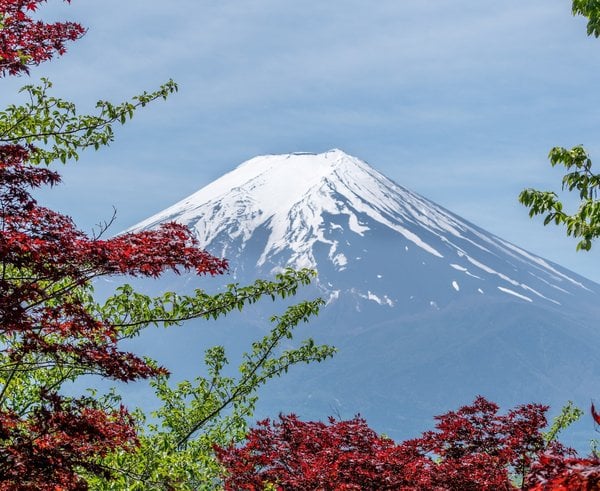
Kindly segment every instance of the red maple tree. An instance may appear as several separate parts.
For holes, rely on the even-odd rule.
[[[88,487],[80,475],[80,468],[92,473],[106,474],[96,459],[115,449],[132,449],[137,443],[134,422],[125,408],[102,404],[93,397],[67,397],[59,393],[60,383],[74,374],[87,373],[124,381],[148,378],[167,371],[119,348],[119,328],[90,312],[83,289],[92,279],[108,275],[158,276],[165,271],[194,271],[198,274],[222,274],[228,263],[201,250],[189,230],[177,224],[167,224],[157,230],[123,235],[107,240],[89,236],[77,229],[71,219],[38,204],[31,194],[32,188],[59,183],[60,177],[55,171],[28,164],[28,158],[35,149],[32,145],[4,144],[0,146],[0,351],[4,362],[0,366],[0,490],[84,490]],[[65,51],[65,41],[78,39],[85,30],[77,23],[45,24],[28,16],[43,0],[0,0],[0,76],[26,73],[29,68]],[[44,376],[52,369],[61,376]]]
[[[562,479],[566,482],[584,482],[580,469],[591,463],[569,457],[570,451],[559,444],[545,442],[542,430],[546,425],[545,411],[549,408],[536,404],[521,405],[504,415],[498,414],[498,406],[479,396],[472,404],[437,417],[436,430],[425,432],[421,437],[398,444],[376,434],[359,416],[350,421],[304,422],[293,415],[280,417],[276,422],[265,420],[249,433],[244,446],[216,447],[217,455],[226,472],[224,479],[226,490],[262,491],[268,484],[282,490],[388,490],[491,491],[520,489],[514,482],[522,482],[524,489],[564,489],[543,487],[545,482]]]
[[[32,374],[40,368],[61,367],[125,381],[151,377],[165,371],[118,347],[118,328],[92,315],[77,290],[98,276],[121,274],[155,277],[165,270],[193,270],[200,274],[218,274],[226,270],[226,263],[199,249],[196,240],[186,228],[176,224],[165,225],[158,230],[124,235],[106,240],[89,237],[77,229],[69,218],[37,204],[30,194],[30,188],[59,182],[59,175],[49,169],[26,165],[28,152],[20,146],[0,146],[0,253],[2,272],[0,279],[0,333],[4,342],[0,349],[10,361],[1,367],[4,383],[0,388],[0,489],[59,489],[51,486],[60,485],[65,489],[86,489],[74,470],[79,466],[95,472],[102,471],[93,465],[93,458],[117,448],[128,448],[136,443],[133,423],[124,408],[113,411],[101,407],[91,398],[70,399],[60,396],[54,388],[40,381],[37,405],[17,410],[5,406],[16,376],[28,372]]]
[[[40,20],[33,20],[29,14],[37,9],[38,5],[47,0],[0,0],[0,76],[27,73],[29,66],[36,65],[53,57],[55,53],[64,54],[66,42],[76,40],[84,34],[85,30],[80,24],[71,22],[46,23]]]
[[[366,421],[358,417],[348,421],[336,421],[331,418],[328,424],[321,422],[303,422],[294,415],[280,415],[278,422],[262,421],[248,434],[244,447],[215,448],[217,456],[227,471],[225,486],[226,490],[241,490],[256,491],[263,490],[267,484],[277,484],[277,489],[364,490],[402,489],[408,482],[407,477],[419,472],[425,463],[414,447],[397,447],[393,441],[379,436],[367,426]]]
[[[578,457],[564,458],[563,456],[547,455],[542,455],[538,461],[533,466],[528,479],[526,489],[533,491],[544,491],[551,490],[560,491],[583,490],[595,490],[600,489],[600,460],[596,457],[582,458]]]

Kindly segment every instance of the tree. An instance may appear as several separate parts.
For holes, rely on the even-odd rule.
[[[562,177],[562,190],[578,194],[579,204],[578,209],[573,214],[565,213],[563,203],[555,192],[530,189],[523,190],[519,196],[519,201],[529,208],[529,216],[544,215],[544,226],[552,222],[565,227],[567,235],[580,239],[575,249],[590,250],[594,240],[600,236],[600,201],[597,196],[600,185],[600,174],[593,173],[591,159],[584,147],[579,145],[570,149],[559,147],[553,147],[548,155],[552,166],[563,165],[568,172]],[[530,478],[530,489],[538,491],[549,489],[597,489],[600,485],[600,461],[597,455],[586,458],[545,455],[533,466]],[[574,15],[582,15],[588,19],[586,34],[600,37],[600,0],[572,0],[572,11]],[[593,404],[590,411],[597,424],[600,419]]]
[[[534,466],[548,470],[543,460],[552,457],[564,463],[569,451],[556,442],[547,440],[542,430],[546,425],[546,406],[531,404],[519,406],[504,415],[497,414],[500,407],[479,396],[473,404],[437,417],[436,430],[426,432],[419,438],[396,444],[391,440],[378,435],[359,416],[349,421],[303,422],[293,415],[280,417],[276,422],[263,420],[249,434],[243,446],[217,447],[217,453],[226,470],[225,489],[255,491],[267,488],[291,490],[317,489],[328,490],[451,490],[456,491],[511,490],[529,486],[529,473]]]
[[[214,275],[225,272],[228,264],[202,250],[189,230],[172,222],[159,229],[103,239],[108,224],[91,237],[78,230],[69,218],[39,205],[31,194],[31,189],[60,182],[59,173],[38,165],[77,159],[82,148],[103,146],[113,140],[113,124],[128,121],[137,109],[178,89],[172,80],[154,92],[141,94],[122,104],[99,101],[96,114],[79,116],[73,103],[49,96],[50,82],[44,79],[41,86],[25,86],[29,101],[0,112],[0,368],[0,490],[84,490],[93,481],[107,483],[130,469],[108,466],[143,446],[140,436],[142,416],[130,414],[115,394],[66,397],[60,390],[64,383],[89,374],[124,381],[153,378],[156,389],[169,406],[162,413],[176,450],[190,445],[198,431],[223,427],[222,438],[232,436],[227,424],[243,427],[243,418],[251,415],[256,388],[296,363],[320,360],[334,353],[332,348],[317,346],[309,340],[302,347],[280,353],[280,340],[291,337],[294,326],[317,312],[320,300],[298,304],[276,320],[276,325],[242,362],[240,380],[227,379],[219,373],[226,362],[222,349],[216,347],[208,353],[209,376],[194,387],[190,383],[171,390],[167,383],[168,370],[120,348],[120,342],[153,324],[173,325],[194,317],[217,317],[265,297],[285,297],[294,293],[297,287],[310,281],[312,273],[287,271],[272,281],[259,281],[247,288],[232,285],[223,293],[212,297],[199,290],[190,297],[167,293],[157,299],[145,296],[124,285],[102,306],[94,302],[92,280],[109,275],[157,277],[167,270]],[[28,72],[28,68],[65,51],[65,41],[78,39],[85,31],[76,23],[45,24],[28,16],[42,1],[0,0],[0,73],[5,76]],[[176,421],[172,408],[176,403],[189,419]]]
[[[27,73],[29,67],[50,59],[56,54],[64,54],[66,41],[75,41],[85,33],[81,24],[69,22],[46,23],[32,19],[27,13],[37,10],[38,5],[46,0],[0,0],[0,76]]]
[[[225,490],[247,490],[256,491],[266,489],[271,486],[275,489],[365,490],[410,489],[402,487],[411,484],[405,478],[408,468],[423,467],[424,461],[415,449],[399,449],[392,440],[380,436],[368,427],[364,419],[357,417],[348,421],[336,421],[331,417],[328,424],[320,422],[303,422],[294,415],[280,415],[278,421],[263,420],[248,435],[243,447],[219,447],[216,453],[227,471]]]
[[[573,0],[572,5],[572,9],[573,15],[582,15],[588,19],[587,30],[587,35],[594,35],[596,38],[600,36],[600,1],[596,0]]]
[[[600,184],[600,175],[592,173],[592,161],[582,146],[576,146],[569,150],[562,147],[556,147],[551,150],[549,155],[551,166],[562,165],[568,170],[562,180],[562,189],[571,192],[576,191],[579,195],[580,203],[576,213],[570,214],[564,211],[563,203],[555,192],[530,189],[523,190],[519,196],[519,201],[529,208],[530,217],[537,215],[545,215],[544,226],[554,221],[555,225],[565,225],[567,235],[580,239],[577,245],[577,249],[590,250],[594,239],[600,237],[600,202],[597,195]]]
[[[541,456],[538,463],[533,467],[528,488],[532,491],[559,490],[593,490],[600,488],[600,461],[597,457],[585,458],[565,458],[549,455]]]
[[[60,483],[67,487],[76,485],[74,466],[93,467],[88,458],[119,446],[128,446],[135,443],[131,420],[123,408],[118,411],[103,411],[92,399],[69,399],[59,395],[58,389],[64,381],[85,373],[126,381],[165,374],[165,370],[118,348],[119,327],[95,315],[86,308],[85,286],[95,277],[117,274],[156,276],[166,269],[194,270],[199,274],[218,274],[226,269],[226,263],[197,248],[193,236],[181,226],[170,224],[157,231],[126,235],[107,240],[85,237],[68,218],[38,205],[26,188],[59,181],[58,174],[47,169],[23,165],[28,155],[23,148],[6,145],[0,148],[0,251],[2,274],[0,281],[0,381],[0,425],[2,437],[2,451],[0,457],[0,476],[9,481]]]
[[[592,172],[592,161],[583,146],[579,145],[569,149],[558,147],[552,148],[549,154],[549,158],[551,166],[563,165],[567,171],[562,180],[562,190],[578,193],[580,202],[577,211],[571,215],[564,211],[564,207],[556,192],[550,191],[542,191],[530,188],[522,191],[519,196],[519,201],[528,208],[530,217],[544,215],[544,225],[552,223],[565,226],[567,235],[580,239],[576,246],[577,250],[590,250],[594,239],[600,236],[600,202],[598,198],[598,190],[600,186],[600,175]],[[587,35],[600,36],[600,0],[572,0],[572,15],[582,15],[588,19],[587,28]]]
[[[185,381],[172,388],[168,385],[166,377],[161,377],[151,383],[163,405],[153,416],[152,424],[140,425],[139,447],[133,452],[118,451],[107,456],[101,464],[113,474],[110,480],[96,477],[90,480],[90,489],[105,490],[162,490],[166,489],[189,490],[213,489],[220,484],[221,467],[214,457],[213,445],[228,445],[243,440],[248,430],[247,421],[252,416],[256,399],[256,390],[268,380],[285,373],[294,364],[322,360],[334,354],[334,349],[326,346],[317,346],[309,339],[298,348],[281,351],[281,341],[292,338],[292,331],[299,322],[305,322],[318,312],[322,300],[314,300],[289,307],[284,314],[271,319],[275,326],[264,338],[253,343],[251,352],[244,354],[238,369],[238,377],[226,374],[227,359],[223,347],[216,346],[206,352],[207,375],[196,379],[193,383]],[[209,306],[219,305],[218,315],[237,306],[240,301],[254,302],[259,296],[274,294],[286,295],[294,290],[296,281],[304,283],[310,280],[306,272],[290,272],[278,277],[279,286],[276,290],[272,288],[276,283],[259,280],[251,287],[231,289],[213,299],[207,296]],[[143,423],[146,418],[139,414],[139,423]],[[206,315],[216,314],[214,310]]]

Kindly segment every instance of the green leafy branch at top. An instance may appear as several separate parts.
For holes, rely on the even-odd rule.
[[[580,239],[576,246],[576,250],[590,250],[594,239],[600,237],[600,202],[597,197],[600,181],[600,175],[592,172],[592,162],[584,148],[580,145],[569,149],[561,147],[556,147],[551,150],[549,156],[551,165],[555,166],[559,164],[563,165],[568,171],[562,179],[562,189],[571,192],[578,192],[580,201],[579,206],[575,213],[569,214],[564,211],[562,203],[554,191],[542,191],[530,188],[522,191],[519,196],[519,201],[529,208],[529,216],[544,215],[544,225],[552,223],[565,226],[567,235]],[[572,15],[580,15],[588,18],[587,29],[587,34],[596,37],[600,37],[600,0],[572,0]]]
[[[113,123],[123,124],[133,117],[136,110],[158,99],[165,99],[179,89],[173,79],[164,84],[156,91],[143,93],[133,97],[128,101],[117,104],[102,100],[96,103],[97,114],[78,115],[75,103],[47,95],[52,83],[46,79],[42,79],[42,85],[26,85],[20,90],[28,95],[28,101],[22,105],[10,105],[5,110],[0,112],[0,144],[18,144],[31,148],[29,162],[49,164],[57,159],[65,164],[68,159],[78,159],[80,150],[90,147],[97,149],[110,143],[114,140]]]
[[[588,18],[587,31],[587,35],[592,35],[596,37],[600,37],[600,0],[573,0],[572,5],[572,9],[573,15],[581,15]]]
[[[529,208],[529,216],[545,215],[544,226],[552,222],[558,225],[564,225],[568,236],[572,236],[581,239],[576,246],[577,250],[590,250],[594,239],[600,236],[600,202],[597,198],[597,194],[600,187],[600,175],[592,173],[592,162],[584,148],[579,145],[569,150],[562,147],[555,147],[550,151],[549,158],[552,166],[563,165],[568,171],[562,179],[562,189],[571,192],[578,192],[580,200],[579,207],[575,213],[569,214],[563,210],[563,204],[556,193],[551,191],[542,191],[529,188],[522,191],[519,197],[519,201]]]

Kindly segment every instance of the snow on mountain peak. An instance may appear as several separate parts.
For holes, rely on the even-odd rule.
[[[131,230],[150,228],[166,220],[174,220],[192,227],[197,233],[202,246],[206,247],[225,229],[229,229],[231,239],[248,240],[256,229],[267,224],[271,231],[267,245],[258,262],[263,263],[269,255],[287,248],[294,252],[288,264],[298,267],[314,267],[315,263],[311,251],[315,241],[329,242],[322,236],[323,212],[347,215],[349,229],[360,235],[370,228],[360,223],[358,211],[398,231],[410,240],[433,255],[443,257],[436,249],[420,240],[415,234],[400,226],[394,216],[412,202],[410,213],[418,215],[420,221],[430,222],[425,206],[418,197],[396,185],[363,161],[349,155],[337,148],[320,154],[304,153],[259,156],[246,161],[230,172],[181,201],[135,226]],[[400,204],[395,196],[399,192],[406,195],[406,203]]]
[[[432,275],[440,279],[440,268],[448,275],[461,274],[461,283],[448,276],[449,291],[459,293],[470,290],[464,282],[471,284],[471,290],[482,294],[481,282],[491,280],[493,290],[529,301],[536,298],[557,304],[558,291],[567,294],[565,283],[576,289],[587,287],[567,272],[482,230],[426,199],[396,184],[363,161],[335,148],[321,154],[303,153],[258,156],[247,161],[190,196],[133,227],[129,231],[151,228],[163,222],[175,221],[189,226],[198,236],[201,246],[231,259],[253,256],[257,267],[318,267],[321,272],[325,261],[336,271],[343,271],[362,259],[365,243],[394,242],[385,253],[393,255],[398,264],[398,275],[415,264],[423,265],[418,275]]]

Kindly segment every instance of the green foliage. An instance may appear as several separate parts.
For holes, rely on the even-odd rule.
[[[253,343],[250,351],[242,355],[237,377],[223,373],[229,364],[224,348],[219,346],[208,349],[205,355],[206,375],[196,378],[193,382],[185,381],[172,388],[166,376],[150,382],[162,404],[161,408],[152,414],[153,418],[148,424],[142,412],[138,411],[137,416],[140,427],[140,446],[135,453],[118,452],[107,457],[101,464],[113,474],[109,481],[90,476],[90,488],[98,490],[190,490],[213,489],[219,484],[220,466],[213,456],[213,447],[241,441],[247,433],[247,420],[252,417],[257,398],[256,391],[265,382],[286,372],[291,365],[321,361],[333,355],[335,349],[328,346],[318,346],[310,338],[296,348],[283,350],[281,343],[292,338],[294,328],[317,314],[323,300],[318,299],[291,306],[280,316],[272,316],[271,321],[274,325],[270,332],[260,340]],[[217,316],[256,301],[262,296],[284,297],[294,292],[299,284],[308,281],[312,272],[288,270],[273,282],[260,280],[250,287],[229,286],[227,292],[210,297],[199,291],[197,297],[199,304],[194,306],[194,299],[185,296],[185,308],[179,311],[181,303],[175,310],[181,318],[201,311],[203,317]],[[165,308],[159,303],[148,306],[147,311]],[[108,303],[112,306],[115,302],[113,297]],[[177,322],[171,317],[167,322]],[[133,330],[130,335],[138,334]]]
[[[234,310],[242,310],[244,306],[252,304],[265,296],[274,300],[279,297],[283,299],[295,294],[299,286],[307,286],[315,276],[314,271],[306,269],[297,271],[289,269],[275,276],[275,281],[257,280],[251,285],[242,287],[237,284],[228,285],[225,292],[211,296],[198,288],[193,295],[179,295],[174,292],[168,292],[159,297],[152,297],[136,292],[129,284],[119,287],[116,294],[107,299],[103,305],[90,304],[90,308],[95,308],[98,316],[116,326],[120,329],[124,337],[133,337],[148,325],[159,325],[170,326],[194,318],[216,319]]]
[[[5,188],[3,241],[22,245],[10,249],[17,260],[5,253],[2,268],[3,298],[8,298],[7,287],[16,299],[4,313],[30,310],[39,316],[4,317],[0,337],[0,406],[3,467],[0,477],[2,489],[33,488],[22,480],[32,478],[26,464],[42,473],[33,477],[36,489],[88,489],[79,477],[84,474],[94,489],[212,489],[219,469],[213,457],[213,446],[239,441],[246,434],[246,420],[253,415],[257,389],[268,380],[286,372],[292,365],[324,360],[334,354],[334,347],[316,345],[310,338],[295,348],[283,350],[284,341],[292,339],[294,327],[317,314],[322,300],[305,301],[289,307],[281,316],[272,316],[273,328],[240,358],[237,377],[225,374],[228,363],[223,347],[217,346],[206,351],[206,374],[191,382],[185,381],[172,388],[165,371],[152,360],[142,361],[132,353],[120,352],[115,343],[133,337],[150,325],[172,326],[193,318],[215,319],[265,298],[282,299],[295,294],[298,287],[310,283],[315,274],[311,271],[286,271],[271,281],[257,280],[252,286],[229,285],[223,293],[211,296],[200,290],[189,296],[169,292],[155,298],[135,292],[131,286],[123,286],[103,304],[95,302],[91,282],[96,277],[113,273],[152,276],[179,265],[199,273],[222,273],[221,261],[193,248],[196,243],[173,223],[155,234],[143,233],[142,245],[125,241],[97,241],[109,224],[101,227],[100,233],[89,240],[74,229],[70,220],[47,209],[42,213],[23,188],[58,182],[59,175],[30,165],[78,160],[81,149],[98,149],[114,140],[114,125],[127,123],[139,109],[178,90],[172,79],[155,91],[143,93],[117,105],[100,99],[93,114],[79,114],[74,102],[50,96],[51,82],[42,78],[41,84],[22,87],[26,102],[0,111],[0,146],[4,151],[2,165],[14,171],[3,174]],[[0,75],[20,73],[64,50],[63,41],[78,39],[85,29],[73,23],[48,25],[31,20],[24,11],[35,11],[37,2],[4,2],[0,15],[4,61]],[[99,396],[93,389],[88,397],[76,399],[57,394],[65,383],[92,374],[126,381],[150,377],[162,407],[148,418],[140,409],[136,413],[139,447],[133,452],[136,441],[131,420],[120,404],[120,396],[114,391]],[[74,425],[72,407],[81,408],[78,431],[71,435]],[[88,250],[80,250],[84,241],[103,260],[94,263]],[[97,464],[115,477],[114,482],[90,463],[97,458]],[[67,244],[80,245],[59,260]],[[10,186],[15,171],[22,188]],[[16,478],[5,476],[6,469],[17,469]],[[6,234],[6,222],[14,228],[12,237]],[[62,461],[62,472],[48,473]],[[30,422],[27,415],[36,412],[41,417]],[[111,263],[117,249],[118,265]],[[61,483],[48,475],[65,477]],[[163,252],[168,250],[172,257],[165,259]],[[8,29],[9,16],[14,30]],[[51,221],[56,228],[46,228]]]
[[[556,147],[551,150],[549,155],[551,166],[563,165],[567,171],[562,180],[562,190],[578,193],[580,201],[579,207],[575,213],[569,214],[563,210],[563,204],[555,192],[526,189],[519,194],[519,201],[529,208],[529,216],[544,215],[544,225],[552,223],[565,226],[567,235],[580,239],[576,246],[576,250],[590,250],[592,246],[592,241],[600,236],[600,203],[597,198],[598,189],[600,185],[600,175],[592,173],[592,162],[584,148],[580,145],[574,147],[570,150],[562,147]],[[582,15],[588,19],[587,34],[600,37],[600,0],[572,0],[572,15]]]
[[[544,439],[547,445],[558,440],[557,439],[559,434],[581,418],[584,414],[582,410],[574,405],[572,401],[568,401],[566,405],[562,407],[560,414],[554,418],[551,426],[544,434]]]
[[[137,490],[211,489],[220,471],[212,451],[214,444],[225,445],[242,439],[247,429],[246,422],[253,414],[257,389],[269,380],[286,372],[292,365],[323,360],[333,355],[335,348],[317,345],[309,338],[295,348],[283,350],[284,341],[291,339],[294,328],[318,313],[322,301],[318,299],[291,306],[280,316],[272,317],[273,326],[268,334],[254,343],[238,363],[238,376],[225,375],[228,362],[224,349],[217,345],[206,352],[206,373],[192,382],[185,381],[172,388],[166,375],[153,380],[152,385],[163,407],[149,417],[139,410],[135,413],[139,434],[139,448],[132,454],[127,447],[110,455],[98,464],[109,470],[115,481],[84,473],[92,489]],[[76,297],[95,318],[114,326],[120,340],[132,338],[149,326],[173,326],[194,318],[215,319],[264,299],[283,299],[295,294],[299,287],[310,283],[315,275],[313,271],[286,270],[272,281],[258,280],[249,286],[229,285],[224,292],[212,296],[199,289],[189,296],[168,292],[156,297],[140,294],[128,285],[122,286],[102,304],[96,303],[91,282],[73,284],[69,278],[44,285],[52,297],[48,302],[62,302]],[[53,84],[43,78],[40,86],[28,85],[22,89],[28,100],[24,105],[12,105],[0,113],[0,145],[19,145],[28,148],[30,164],[45,164],[79,158],[80,151],[89,147],[96,149],[109,144],[114,138],[113,127],[132,118],[136,110],[157,99],[164,98],[178,89],[171,80],[156,91],[135,96],[130,101],[118,104],[99,100],[95,114],[81,116],[72,102],[48,95]],[[39,403],[41,393],[58,390],[66,383],[75,381],[83,375],[99,375],[92,370],[62,362],[37,359],[34,355],[15,363],[4,350],[0,355],[0,408],[22,415]],[[98,406],[109,411],[121,405],[119,396],[115,391],[103,396],[90,390],[90,396]],[[8,265],[2,272],[16,283],[28,280],[26,270],[12,271]],[[8,340],[0,338],[0,343],[6,345]],[[152,366],[158,366],[151,360],[146,361]]]
[[[552,222],[565,227],[567,235],[580,239],[575,250],[590,250],[594,239],[600,236],[600,202],[597,197],[600,186],[600,175],[592,172],[592,161],[583,146],[579,145],[569,149],[558,147],[551,148],[549,159],[552,166],[563,165],[567,171],[562,180],[562,190],[578,194],[579,204],[576,213],[568,214],[563,209],[563,203],[554,191],[542,191],[530,188],[522,191],[519,196],[519,201],[529,209],[529,216],[544,215],[544,226]],[[572,0],[572,15],[582,15],[588,19],[587,34],[598,38],[600,34],[600,0]],[[562,409],[560,414],[554,418],[553,423],[544,436],[547,446],[556,440],[559,433],[581,418],[584,412],[569,401]],[[598,456],[596,440],[591,440],[592,454]]]
[[[600,441],[597,439],[591,439],[590,442],[590,451],[591,455],[597,458],[600,458]]]
[[[31,151],[29,162],[49,164],[57,159],[63,163],[71,159],[78,160],[80,150],[90,147],[95,149],[108,144],[114,140],[113,123],[123,124],[132,118],[136,110],[157,99],[165,99],[178,89],[176,83],[170,80],[154,92],[144,92],[134,97],[129,101],[117,104],[101,100],[96,103],[97,114],[79,115],[75,103],[51,96],[47,93],[53,84],[48,80],[43,78],[41,86],[27,85],[20,90],[27,95],[28,101],[22,105],[11,105],[0,113],[0,144],[18,144],[29,147]]]
[[[573,0],[572,5],[572,9],[573,15],[582,15],[588,19],[587,30],[587,34],[595,36],[596,38],[600,36],[600,0]]]
[[[600,186],[600,175],[592,173],[592,162],[584,148],[578,145],[569,150],[562,147],[555,147],[550,151],[549,158],[552,166],[563,165],[567,171],[562,180],[562,189],[571,192],[577,192],[580,202],[577,212],[570,214],[566,213],[563,208],[563,204],[555,192],[530,189],[523,190],[519,196],[519,201],[529,208],[529,216],[544,215],[544,226],[552,222],[558,225],[564,225],[568,236],[582,239],[577,244],[577,249],[590,250],[592,246],[592,241],[600,236],[600,203],[596,197]]]

